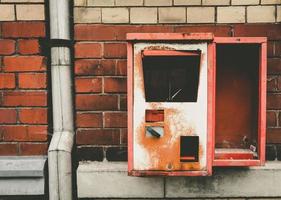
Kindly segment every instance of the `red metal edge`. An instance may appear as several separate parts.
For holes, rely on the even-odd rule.
[[[131,43],[127,43],[127,72],[128,76],[127,83],[127,92],[128,90],[127,97],[128,98],[127,100],[128,106],[127,104],[128,114],[128,133],[127,131],[128,137],[128,170],[129,172],[133,170],[133,76],[133,44]]]
[[[171,50],[143,50],[142,52],[142,56],[152,56],[150,57],[155,56],[199,56],[200,54],[196,52],[187,51]]]
[[[217,43],[224,43],[228,44],[233,43],[263,43],[267,42],[267,38],[265,37],[214,37],[214,42]]]
[[[215,48],[214,43],[210,43],[209,45],[208,43],[208,58],[207,62],[208,68],[208,87],[207,91],[208,95],[207,112],[207,171],[209,175],[212,175],[212,171],[214,150],[214,125],[215,125],[214,121],[215,101],[214,103],[215,95],[215,83],[214,78],[215,78],[214,74],[215,70],[215,65],[214,61],[215,57]]]
[[[259,100],[260,98],[259,105],[259,117],[258,121],[259,127],[258,131],[259,139],[259,158],[261,161],[261,165],[265,165],[265,154],[266,148],[265,150],[266,142],[266,95],[267,85],[266,87],[267,81],[267,44],[266,42],[261,44],[260,57],[260,72],[259,77],[260,75],[259,86]]]
[[[258,124],[258,139],[259,145],[258,143],[259,148],[258,152],[259,160],[229,160],[231,159],[223,160],[215,160],[213,151],[213,166],[260,166],[265,164],[265,157],[266,123],[266,74],[267,42],[267,37],[214,37],[215,53],[216,51],[216,44],[260,44],[261,46],[260,54],[259,79],[259,99]],[[215,148],[215,130],[214,131],[214,150]],[[214,114],[214,128],[215,129],[215,111]],[[214,81],[216,78],[216,72],[214,75]],[[216,69],[216,63],[215,66],[215,71]],[[214,102],[215,104],[215,99]],[[214,108],[215,110],[215,105]]]
[[[209,171],[159,171],[141,170],[133,170],[129,172],[128,171],[128,175],[133,176],[137,176],[141,177],[148,176],[208,176],[212,175],[207,172]]]
[[[213,33],[127,33],[126,38],[128,40],[169,40],[213,40],[214,37]]]
[[[230,159],[222,160],[224,159],[220,159],[218,160],[214,160],[213,162],[213,166],[235,166],[239,167],[237,166],[246,167],[253,166],[257,166],[261,165],[262,160],[233,160],[235,159],[231,160]]]

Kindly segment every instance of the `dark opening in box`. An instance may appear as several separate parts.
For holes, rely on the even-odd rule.
[[[248,159],[252,156],[245,156],[245,150],[247,150],[254,155],[257,150],[258,134],[258,124],[259,84],[258,85],[259,78],[260,46],[253,44],[217,44],[216,71],[216,104],[215,135],[215,146],[216,148],[215,159],[232,158],[234,154],[243,155],[240,159]]]
[[[198,51],[197,54],[190,56],[182,56],[177,55],[171,56],[167,56],[168,54],[161,56],[154,55],[152,56],[143,56],[143,65],[145,88],[145,96],[147,102],[197,102],[198,84],[199,80],[200,60],[200,51]]]
[[[181,136],[180,139],[180,161],[183,162],[198,162],[199,143],[199,137],[197,136]]]

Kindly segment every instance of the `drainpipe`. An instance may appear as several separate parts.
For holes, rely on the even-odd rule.
[[[51,71],[53,115],[53,128],[54,130],[48,152],[49,184],[49,200],[72,200],[72,165],[71,154],[73,146],[74,135],[73,114],[72,89],[71,64],[71,47],[69,11],[69,7],[71,0],[49,0],[50,24],[50,34],[51,56]]]

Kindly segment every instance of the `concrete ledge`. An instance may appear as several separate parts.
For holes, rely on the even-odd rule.
[[[266,166],[261,167],[239,168],[220,167],[214,168],[214,174],[210,177],[131,177],[127,176],[127,163],[111,162],[80,162],[77,172],[78,198],[165,198],[195,198],[218,197],[222,198],[255,197],[281,197],[281,192],[280,188],[281,182],[281,162],[273,161],[275,162],[267,162]]]
[[[36,156],[32,157],[28,156],[12,156],[10,157],[0,157],[0,195],[43,195],[45,186],[44,175],[44,168],[46,160],[46,157],[42,156]]]
[[[77,170],[77,177],[78,197],[81,198],[132,198],[142,197],[143,198],[164,198],[164,182],[163,178],[149,178],[131,177],[127,175],[127,163],[111,162],[81,162]]]

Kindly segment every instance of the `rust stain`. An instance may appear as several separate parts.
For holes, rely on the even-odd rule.
[[[175,50],[177,49],[170,47],[166,46],[162,46],[158,45],[156,46],[149,46],[144,48],[144,50]]]
[[[191,170],[198,171],[203,169],[199,162],[194,162],[186,163],[180,162],[180,136],[188,136],[197,135],[194,129],[185,127],[183,123],[179,123],[182,121],[180,110],[168,108],[170,109],[165,109],[164,137],[163,135],[161,138],[150,137],[146,136],[145,132],[145,128],[146,124],[144,121],[139,127],[136,134],[137,134],[138,142],[148,152],[149,156],[149,166],[147,166],[146,170],[159,170],[168,171]],[[203,145],[199,144],[199,161],[202,156],[203,152],[202,146]],[[157,103],[156,103],[152,107],[154,110]],[[158,103],[158,109],[161,103]],[[149,123],[150,126],[152,123]]]

